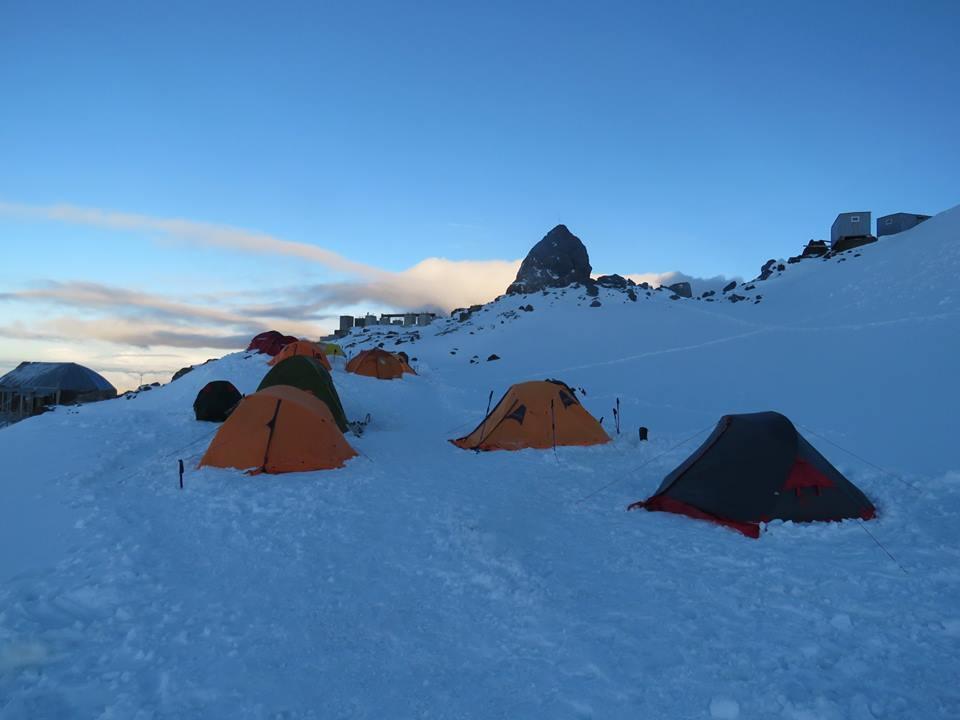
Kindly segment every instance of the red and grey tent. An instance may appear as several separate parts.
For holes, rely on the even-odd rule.
[[[283,335],[277,331],[271,330],[256,335],[251,341],[247,349],[249,351],[255,351],[275,356],[288,344],[295,342],[299,339],[293,336]]]
[[[796,429],[789,419],[775,411],[723,416],[704,444],[665,478],[656,493],[647,500],[634,503],[627,508],[672,512],[721,524],[754,538],[759,537],[759,523],[777,519],[796,521],[836,521],[849,518],[872,519],[877,512],[868,498],[815,449]]]

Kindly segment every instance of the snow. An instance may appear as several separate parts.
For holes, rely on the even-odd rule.
[[[379,343],[409,353],[420,375],[389,382],[333,371],[348,417],[373,417],[363,437],[348,439],[361,454],[340,471],[254,477],[195,465],[217,427],[192,420],[192,400],[208,380],[227,379],[249,394],[267,370],[265,356],[235,353],[140,395],[50,413],[0,429],[0,718],[540,718],[954,718],[960,716],[960,548],[960,465],[955,454],[960,257],[960,211],[954,209],[901,234],[828,260],[806,260],[742,293],[746,302],[670,300],[668,292],[641,293],[634,303],[621,291],[601,289],[597,309],[582,289],[503,298],[461,323],[442,321],[419,330],[420,340],[400,344],[381,327],[347,339],[353,350]],[[881,514],[876,521],[810,525],[770,522],[759,540],[672,514],[623,511],[628,503],[647,496],[726,413],[768,409],[787,413],[813,444],[874,500]],[[475,454],[446,443],[480,423],[490,390],[497,398],[514,382],[555,376],[587,391],[582,402],[613,433],[611,407],[620,398],[624,430],[609,446]],[[186,460],[185,490],[178,490],[177,458]],[[636,439],[639,425],[650,427],[650,442]]]

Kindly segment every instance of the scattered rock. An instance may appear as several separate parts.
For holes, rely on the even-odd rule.
[[[526,312],[533,312],[534,308],[532,304],[528,304],[524,306],[521,306],[519,309]]]
[[[732,281],[726,285],[722,290],[722,293],[726,293],[736,288],[737,284],[736,281]]]
[[[716,291],[714,290],[710,290],[703,292],[701,296],[702,298],[706,298],[714,296]]]
[[[635,291],[631,288],[629,288],[627,292],[627,296],[631,301],[636,302],[637,300],[637,295]]]
[[[595,299],[590,303],[590,307],[599,307],[603,304],[600,301]]]
[[[590,278],[591,267],[586,246],[562,224],[556,226],[531,249],[522,263],[515,280],[507,289],[507,294],[527,293],[534,292],[550,287],[563,287],[576,283],[586,283]]]
[[[495,354],[491,354],[487,359],[488,362],[493,361],[499,360],[500,358],[501,357]]]
[[[596,283],[591,280],[585,286],[587,295],[593,297],[598,296],[599,290]]]
[[[734,303],[748,299],[746,297],[735,293],[728,296],[727,297],[728,300],[733,303]]]

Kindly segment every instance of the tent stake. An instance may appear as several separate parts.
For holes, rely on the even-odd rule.
[[[178,459],[179,471],[179,487],[181,491],[184,487],[183,480],[184,468],[184,464],[182,459]]]

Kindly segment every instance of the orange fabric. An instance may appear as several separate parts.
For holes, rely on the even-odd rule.
[[[287,345],[275,356],[267,363],[272,366],[277,364],[290,357],[301,355],[316,358],[328,371],[333,369],[322,347],[315,343],[303,340],[300,340]]]
[[[218,431],[200,462],[200,466],[209,466],[249,470],[250,474],[295,472],[338,468],[357,454],[344,438],[326,404],[310,393],[291,386],[276,385],[245,397]],[[270,422],[274,420],[274,426],[271,434]]]
[[[397,356],[379,348],[362,351],[346,364],[346,370],[353,373],[383,379],[394,379],[401,378],[404,373],[416,374],[412,367]]]
[[[585,446],[609,442],[610,438],[599,423],[576,399],[572,390],[561,384],[547,381],[533,381],[513,385],[487,418],[471,434],[450,442],[464,449],[497,450],[518,450],[524,448],[551,448],[554,444]],[[522,413],[522,423],[518,418]]]

